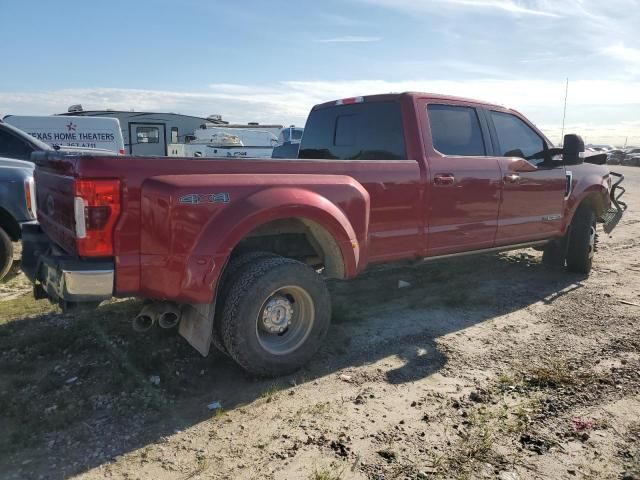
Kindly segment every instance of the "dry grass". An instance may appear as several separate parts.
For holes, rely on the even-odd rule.
[[[321,469],[317,469],[310,475],[309,480],[340,480],[342,477],[345,468],[339,470],[334,468],[333,469],[327,468],[323,468]]]
[[[550,359],[546,364],[531,367],[525,371],[524,377],[524,381],[528,386],[540,388],[557,388],[576,383],[576,377],[568,368],[565,361],[557,359]]]
[[[84,312],[73,315],[61,314],[57,308],[45,301],[35,301],[29,294],[16,299],[0,302],[0,409],[3,413],[3,434],[0,438],[0,453],[4,454],[41,443],[46,435],[54,431],[72,429],[108,408],[109,416],[126,418],[133,411],[144,409],[163,410],[175,395],[185,391],[185,377],[175,375],[182,359],[189,359],[193,370],[202,369],[207,359],[199,359],[184,342],[172,332],[156,330],[147,335],[136,335],[131,332],[130,321],[140,307],[139,302],[129,301],[110,303],[93,312]],[[163,381],[158,388],[149,383],[150,375],[159,375]]]

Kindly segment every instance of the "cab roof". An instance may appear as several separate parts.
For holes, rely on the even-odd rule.
[[[314,109],[326,108],[332,106],[343,104],[366,102],[389,101],[399,100],[408,97],[413,98],[434,99],[444,101],[452,101],[461,102],[485,106],[493,108],[509,109],[505,106],[479,100],[449,95],[424,92],[402,92],[400,93],[393,93],[370,95],[336,100],[315,105]]]

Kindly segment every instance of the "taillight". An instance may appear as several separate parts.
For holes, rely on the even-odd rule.
[[[74,207],[77,249],[80,256],[106,256],[113,255],[113,231],[121,209],[120,184],[119,180],[92,180],[83,179],[75,181],[75,192]]]
[[[119,152],[120,155],[125,155],[125,151],[124,149],[120,149]]]
[[[31,176],[25,180],[24,185],[26,206],[28,211],[33,219],[36,219],[35,198],[35,185],[34,180]]]

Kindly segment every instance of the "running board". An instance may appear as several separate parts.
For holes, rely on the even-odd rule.
[[[528,248],[546,245],[554,239],[548,239],[539,241],[508,245],[477,250],[468,251],[422,258],[422,261],[425,262],[443,259],[453,258],[471,255],[491,253]]]

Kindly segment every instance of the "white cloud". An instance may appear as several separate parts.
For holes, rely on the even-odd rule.
[[[382,37],[368,36],[340,36],[342,37],[337,37],[317,40],[318,42],[323,43],[364,43],[377,42],[382,40]]]
[[[516,15],[527,15],[553,17],[557,17],[562,16],[554,7],[553,3],[542,1],[496,0],[433,0],[429,1],[419,0],[361,0],[366,2],[392,8],[418,12],[430,10],[446,8],[464,8],[478,10],[490,10]]]
[[[623,42],[619,42],[609,46],[602,49],[601,52],[606,55],[609,55],[615,58],[624,62],[632,63],[640,66],[640,49],[636,48],[629,47]]]
[[[356,18],[338,14],[325,12],[326,13],[318,13],[317,16],[324,23],[339,27],[351,27],[367,25],[368,23],[359,18]]]
[[[196,92],[109,88],[71,89],[35,92],[0,92],[0,114],[49,114],[65,112],[69,105],[80,103],[87,109],[111,109],[145,111],[166,111],[203,116],[221,113],[225,119],[236,122],[256,121],[260,122],[303,125],[310,108],[315,104],[339,98],[388,92],[419,91],[443,93],[479,99],[516,108],[524,113],[531,111],[531,120],[549,129],[549,136],[554,137],[557,126],[548,121],[557,118],[560,122],[564,95],[564,78],[557,81],[535,80],[474,79],[470,80],[410,80],[398,82],[379,80],[335,81],[288,81],[261,85],[233,84],[212,84],[204,90]],[[589,132],[590,141],[597,142],[594,138],[599,135],[621,138],[628,135],[637,137],[633,142],[640,143],[640,125],[624,122],[605,124],[597,113],[580,114],[581,118],[574,119],[572,114],[590,110],[579,106],[598,106],[599,111],[615,108],[626,113],[625,118],[640,118],[640,81],[592,80],[570,81],[568,107],[572,131],[579,133],[584,130]]]

